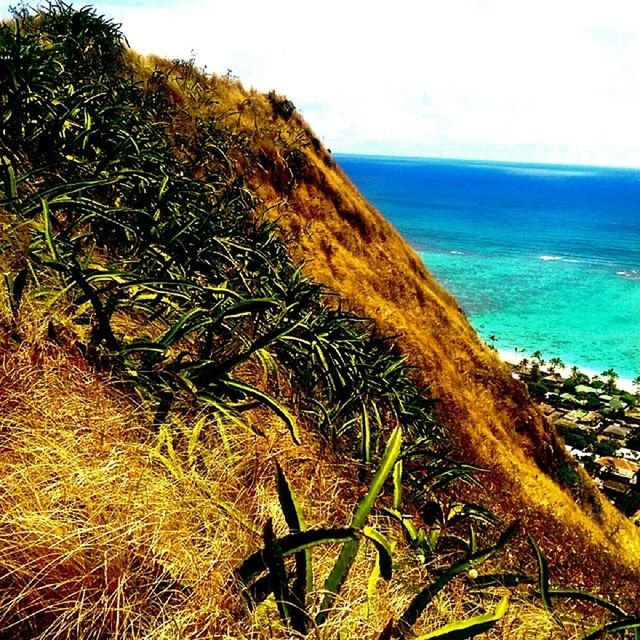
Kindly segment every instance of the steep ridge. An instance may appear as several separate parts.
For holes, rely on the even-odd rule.
[[[1,55],[0,92],[7,107],[2,132],[0,231],[0,414],[2,497],[0,564],[2,637],[290,637],[291,628],[304,635],[331,613],[319,637],[377,637],[381,628],[405,637],[405,613],[427,631],[456,620],[512,605],[493,638],[564,637],[567,628],[540,606],[529,588],[477,590],[474,550],[494,549],[485,570],[536,571],[532,553],[497,536],[517,516],[549,555],[554,585],[592,586],[637,609],[636,532],[597,493],[586,477],[572,496],[552,479],[567,461],[559,441],[505,367],[480,343],[453,299],[436,284],[401,238],[356,191],[287,99],[245,90],[235,79],[204,76],[189,61],[144,59],[123,50],[117,26],[60,2],[0,30]],[[465,500],[493,507],[505,518],[497,525],[489,513],[472,530],[464,516],[448,530],[450,498],[431,486],[426,502],[410,502],[417,461],[430,471],[448,469],[434,452],[442,434],[432,420],[431,403],[414,385],[430,385],[454,455],[486,468],[478,488],[458,489]],[[334,538],[325,538],[304,561],[305,580],[295,552],[295,600],[280,544],[292,532],[324,536],[328,526],[350,536],[337,557]],[[413,606],[418,584],[429,601],[436,584],[448,587],[423,614]],[[327,288],[324,299],[291,259],[289,248]],[[378,332],[399,336],[383,340],[344,308],[372,317]],[[580,608],[567,604],[573,634],[581,633]],[[345,581],[352,560],[354,566],[343,590],[327,586],[337,570]],[[379,544],[351,552],[352,543],[366,535]],[[458,581],[443,583],[446,567],[459,566]],[[285,613],[287,601],[299,607],[302,618]],[[430,541],[410,535],[411,521]],[[337,606],[324,604],[333,592]]]
[[[577,583],[627,594],[633,602],[640,589],[640,534],[631,521],[623,517],[579,470],[581,483],[571,491],[557,482],[556,476],[562,465],[571,465],[556,434],[529,397],[524,385],[511,378],[508,367],[479,340],[454,298],[437,283],[414,252],[381,214],[359,193],[289,100],[272,92],[267,95],[245,88],[234,76],[204,78],[183,62],[133,56],[132,63],[143,78],[159,67],[167,74],[170,99],[181,106],[190,119],[211,118],[235,137],[237,145],[228,151],[236,168],[258,196],[265,215],[277,223],[296,258],[306,263],[305,271],[339,297],[333,301],[373,319],[381,332],[398,336],[397,345],[415,368],[416,382],[428,386],[438,402],[438,418],[450,428],[451,445],[458,456],[489,471],[482,474],[482,489],[475,489],[474,500],[486,502],[506,516],[517,516],[541,540],[559,574],[573,577]],[[173,121],[178,132],[186,123]]]
[[[234,79],[216,77],[208,84],[217,101],[212,113],[224,127],[231,125],[250,142],[251,152],[235,155],[237,165],[261,199],[265,213],[278,223],[296,257],[306,262],[306,272],[339,295],[340,303],[374,320],[381,332],[398,336],[397,345],[415,367],[417,382],[429,386],[438,403],[438,417],[449,427],[455,454],[489,471],[482,475],[482,489],[472,497],[496,507],[502,514],[522,518],[527,528],[542,540],[559,574],[573,576],[578,583],[593,587],[606,584],[608,590],[627,593],[633,602],[637,593],[640,568],[640,534],[631,521],[621,516],[582,473],[580,485],[572,491],[559,485],[555,477],[562,465],[571,465],[556,434],[529,397],[524,385],[512,378],[508,367],[479,340],[454,298],[437,283],[415,253],[376,209],[359,193],[288,100],[272,93],[267,96],[245,89]]]
[[[554,563],[566,576],[578,569],[586,583],[608,579],[610,587],[619,578],[619,589],[634,583],[640,569],[640,533],[630,521],[622,517],[604,497],[599,497],[587,477],[582,476],[583,488],[572,495],[553,478],[557,468],[568,463],[556,433],[530,399],[523,384],[512,379],[508,367],[480,341],[453,297],[436,282],[415,253],[383,217],[361,195],[342,171],[313,151],[308,155],[322,178],[317,182],[302,181],[288,198],[286,212],[279,216],[280,224],[289,231],[298,256],[307,261],[307,270],[313,277],[335,291],[357,312],[373,318],[383,332],[399,336],[398,345],[416,367],[416,376],[440,401],[437,409],[440,420],[450,428],[457,454],[490,471],[482,476],[484,499],[506,513],[522,517],[528,527],[547,543]],[[267,202],[274,202],[279,195],[260,179],[255,180]],[[610,561],[618,567],[612,575]]]

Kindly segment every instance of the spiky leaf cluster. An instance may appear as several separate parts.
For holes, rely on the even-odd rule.
[[[90,7],[77,10],[62,2],[55,2],[38,11],[19,10],[11,23],[0,25],[0,153],[2,157],[0,206],[7,211],[14,229],[27,230],[28,248],[15,271],[6,275],[15,316],[19,306],[10,283],[19,283],[21,293],[62,296],[72,308],[75,322],[90,327],[83,349],[94,359],[120,368],[121,374],[158,401],[156,418],[160,423],[175,400],[188,397],[238,410],[261,403],[276,411],[298,438],[295,414],[303,415],[336,439],[351,430],[359,437],[361,459],[368,464],[377,450],[378,434],[401,422],[407,434],[430,439],[436,435],[429,399],[411,382],[406,364],[366,321],[323,303],[324,290],[301,274],[272,225],[257,216],[253,197],[224,151],[233,141],[210,120],[188,123],[200,150],[208,150],[204,177],[193,177],[194,157],[186,163],[173,122],[185,116],[166,95],[166,80],[160,70],[143,83],[136,81],[127,65],[126,45],[118,26],[100,17]],[[257,368],[267,373],[267,385],[256,384],[251,373]]]

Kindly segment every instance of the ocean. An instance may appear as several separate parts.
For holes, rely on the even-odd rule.
[[[457,299],[480,336],[507,356],[518,359],[539,349],[546,359],[556,356],[592,375],[612,367],[627,381],[640,375],[640,171],[594,167],[361,156],[336,154],[337,161],[353,182],[414,247],[430,271]]]

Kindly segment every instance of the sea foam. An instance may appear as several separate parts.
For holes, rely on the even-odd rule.
[[[574,258],[567,258],[562,256],[548,255],[543,255],[538,258],[543,261],[558,261],[570,263],[577,263],[581,261]]]

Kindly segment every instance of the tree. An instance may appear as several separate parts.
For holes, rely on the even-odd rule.
[[[636,398],[640,404],[640,376],[638,376],[633,379],[632,383],[634,386],[636,391],[635,392]]]
[[[635,429],[631,436],[627,440],[625,445],[629,448],[640,452],[640,429]]]
[[[517,367],[518,371],[521,375],[526,375],[528,371],[529,367],[529,360],[526,358],[522,358]]]
[[[535,361],[531,363],[529,374],[532,381],[537,382],[541,379],[540,365],[538,361]]]
[[[549,360],[549,369],[551,373],[555,373],[556,368],[562,368],[566,365],[560,357],[554,357]]]
[[[532,358],[536,361],[539,368],[541,369],[544,365],[547,362],[543,359],[541,351],[537,350],[532,354]]]
[[[616,388],[615,384],[617,379],[619,378],[619,374],[612,368],[609,368],[601,373],[601,376],[606,379],[604,387],[607,392],[611,394],[615,392]]]

